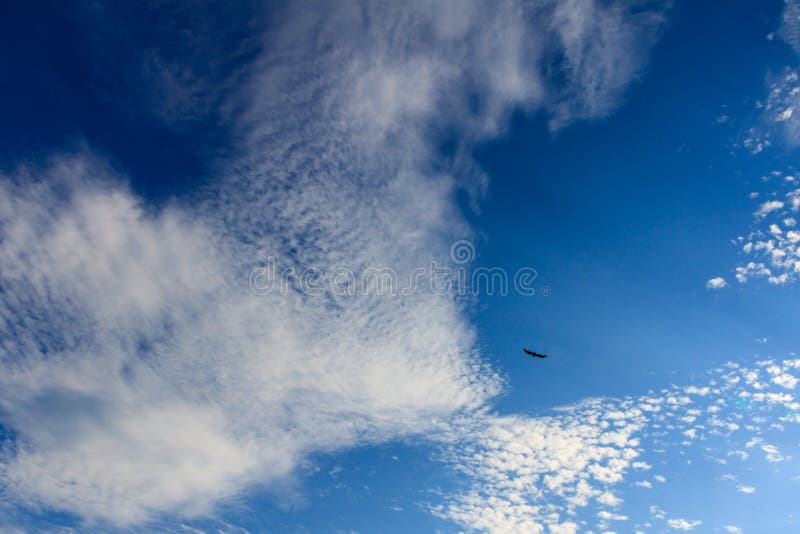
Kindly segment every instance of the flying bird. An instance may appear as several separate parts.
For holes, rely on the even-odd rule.
[[[546,355],[540,354],[523,348],[523,351],[527,354],[533,357],[541,358],[545,358],[548,356]]]

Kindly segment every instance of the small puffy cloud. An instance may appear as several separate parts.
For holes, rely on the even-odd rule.
[[[706,283],[706,288],[711,289],[719,289],[723,288],[727,286],[726,280],[722,277],[715,277],[710,279]]]
[[[449,456],[454,467],[472,477],[475,483],[469,491],[449,497],[446,504],[433,509],[436,515],[450,519],[470,528],[480,528],[492,531],[535,531],[535,525],[553,524],[550,514],[538,504],[547,500],[549,510],[563,512],[589,506],[593,501],[609,506],[618,506],[623,502],[606,488],[611,485],[620,483],[637,455],[638,440],[634,436],[645,419],[631,401],[593,400],[560,410],[548,417],[489,417],[469,430],[469,437],[453,448]],[[597,517],[609,520],[622,520],[623,516],[602,510]]]
[[[755,213],[756,216],[762,218],[766,216],[770,213],[782,209],[784,206],[784,202],[777,200],[770,200],[770,201],[763,202]]]
[[[693,530],[697,527],[703,523],[699,520],[690,520],[679,518],[677,519],[668,519],[667,523],[670,528],[674,530],[685,531],[689,531]]]
[[[736,490],[740,492],[741,493],[748,494],[752,494],[756,492],[756,488],[752,486],[744,485],[739,485]]]
[[[776,463],[783,462],[786,458],[780,451],[778,447],[774,445],[770,444],[766,444],[761,446],[762,451],[766,453],[766,458],[768,462],[772,463]]]
[[[618,506],[622,503],[622,499],[621,499],[616,496],[611,492],[604,492],[597,498],[597,502],[605,505],[614,507]]]
[[[730,525],[727,525],[723,527],[725,531],[729,533],[730,534],[743,534],[743,530],[739,527]]]
[[[779,385],[787,389],[794,389],[798,382],[798,378],[793,375],[786,373],[782,373],[774,376],[772,380],[775,384]]]
[[[651,505],[649,509],[650,515],[656,519],[665,519],[666,517],[666,512],[662,509],[659,507],[655,505]]]
[[[575,534],[579,531],[579,527],[576,523],[572,522],[566,522],[562,523],[552,524],[548,525],[548,529],[550,534]]]
[[[773,285],[784,285],[788,282],[790,278],[788,273],[781,273],[780,275],[776,275],[768,277],[768,282]]]
[[[603,510],[597,513],[599,518],[603,520],[626,521],[628,520],[628,516],[613,513]]]

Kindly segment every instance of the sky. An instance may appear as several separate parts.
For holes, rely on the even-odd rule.
[[[249,2],[5,2],[0,16],[0,532],[348,533],[394,532],[585,533],[634,532],[791,533],[800,523],[800,333],[796,303],[800,278],[800,2],[597,0],[355,2],[310,0],[290,3]],[[522,347],[549,355],[545,360],[526,357]]]

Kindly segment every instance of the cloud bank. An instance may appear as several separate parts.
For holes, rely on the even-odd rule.
[[[85,522],[127,526],[174,514],[185,517],[212,512],[215,504],[256,484],[267,485],[290,475],[306,455],[415,435],[435,439],[455,416],[479,414],[503,383],[481,360],[462,303],[451,297],[422,292],[402,298],[370,295],[312,297],[295,292],[257,297],[248,289],[248,273],[270,254],[285,268],[390,266],[401,274],[446,255],[449,241],[469,233],[454,200],[459,189],[478,194],[486,180],[468,157],[472,144],[500,134],[512,109],[546,112],[553,128],[609,114],[641,71],[663,25],[662,5],[634,2],[470,2],[294,4],[279,9],[240,85],[225,94],[235,151],[217,166],[211,185],[191,197],[157,208],[128,191],[123,177],[89,152],[55,157],[49,163],[23,166],[0,180],[0,389],[4,442],[0,472],[4,499],[17,505],[70,512]],[[592,461],[601,480],[612,480],[627,456],[611,454]],[[519,430],[511,417],[492,423],[532,438],[546,429]],[[604,443],[605,434],[569,434],[563,440]],[[456,153],[445,158],[436,147],[445,138],[455,137]],[[186,104],[182,98],[179,109],[164,109],[155,116],[174,117]],[[152,80],[157,95],[167,81],[160,75]],[[168,85],[181,84],[181,76],[168,76]]]

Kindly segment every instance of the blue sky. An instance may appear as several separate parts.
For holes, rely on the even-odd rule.
[[[394,4],[390,2],[281,4],[147,3],[133,7],[84,2],[0,7],[0,309],[0,529],[11,532],[795,532],[800,478],[800,366],[796,300],[800,263],[800,5],[793,2],[599,2],[475,2]],[[535,294],[438,291],[430,283],[432,261],[454,282],[487,268],[512,276],[528,268]],[[390,270],[401,284],[421,268],[424,275],[410,293],[388,294],[371,285],[341,293],[341,280],[360,282],[369,270]],[[296,274],[285,291],[264,284],[289,268]],[[551,355],[543,361],[524,357],[522,346]]]

